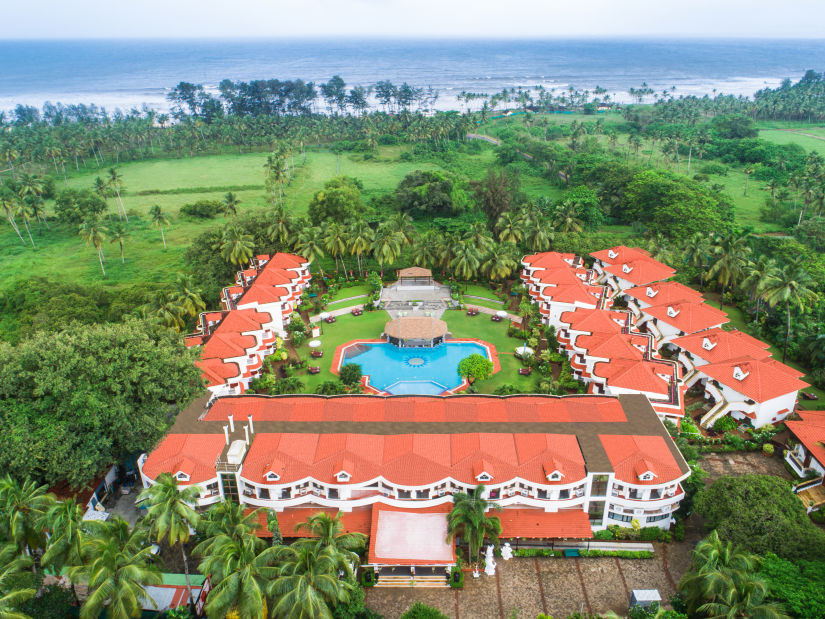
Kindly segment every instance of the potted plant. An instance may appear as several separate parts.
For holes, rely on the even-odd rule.
[[[774,455],[775,449],[774,445],[770,443],[764,443],[762,447],[762,451],[763,455],[767,457],[771,457]]]

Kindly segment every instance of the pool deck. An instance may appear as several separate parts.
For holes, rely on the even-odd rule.
[[[364,344],[387,344],[385,339],[360,339],[350,341],[338,346],[334,353],[330,369],[331,373],[338,375],[342,364],[345,350],[353,345]],[[494,345],[486,341],[474,338],[447,339],[444,343],[472,343],[479,344],[487,350],[488,358],[493,364],[493,373],[498,373],[501,369],[498,352]],[[379,395],[395,395],[370,385],[369,380],[369,375],[362,375],[361,382],[367,393]],[[439,395],[453,395],[466,389],[469,385],[467,378],[462,378],[461,384],[453,388],[444,391]],[[397,381],[403,381],[403,377],[399,376]]]

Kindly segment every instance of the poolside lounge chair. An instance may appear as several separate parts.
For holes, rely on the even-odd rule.
[[[526,367],[528,368],[520,368],[519,370],[519,374],[522,375],[526,376],[530,376],[532,372],[532,368],[530,367]]]
[[[314,358],[319,358],[323,357],[323,351],[321,350],[316,350],[318,349],[311,351],[311,356]]]
[[[320,373],[320,366],[309,366],[308,369],[308,373],[311,374],[316,374]]]

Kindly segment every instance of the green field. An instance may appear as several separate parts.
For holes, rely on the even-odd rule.
[[[768,129],[760,129],[759,136],[760,138],[780,144],[797,144],[802,147],[807,151],[816,151],[825,157],[825,128],[817,127],[800,127],[790,130]],[[811,135],[802,135],[803,133]]]

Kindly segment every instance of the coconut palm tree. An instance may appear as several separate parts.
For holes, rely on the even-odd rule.
[[[192,275],[180,274],[176,277],[175,286],[174,299],[186,313],[191,317],[195,317],[201,312],[205,310],[206,305],[198,291]]]
[[[768,583],[760,577],[750,573],[737,573],[720,580],[725,583],[724,590],[715,597],[715,601],[705,603],[698,607],[697,611],[709,617],[722,619],[735,618],[784,619],[791,619],[781,603],[766,601],[770,591]]]
[[[186,312],[174,297],[165,291],[158,291],[144,309],[147,314],[152,316],[156,319],[158,323],[179,333],[184,327],[186,323],[185,318]]]
[[[25,199],[16,199],[13,203],[14,212],[15,216],[19,216],[23,221],[33,249],[36,249],[30,229],[29,223],[28,223],[32,213],[30,205]]]
[[[401,253],[404,240],[404,236],[392,222],[383,222],[376,231],[371,248],[373,255],[380,267],[380,272],[382,279],[385,264],[391,264],[398,260]]]
[[[462,280],[469,280],[475,277],[479,271],[480,265],[479,253],[476,245],[469,240],[463,239],[455,244],[453,248],[453,257],[449,265],[457,277]]]
[[[347,239],[346,230],[342,224],[334,221],[330,221],[322,228],[324,248],[334,258],[336,271],[338,270],[338,261],[340,258],[345,278],[348,278],[346,268],[343,258],[344,253],[347,251]]]
[[[763,297],[768,304],[774,307],[784,304],[786,312],[786,332],[783,344],[782,362],[784,363],[786,359],[787,348],[790,336],[792,319],[791,314],[793,306],[804,310],[806,304],[816,302],[818,296],[814,290],[814,282],[807,272],[800,267],[799,262],[795,262],[783,265],[764,281]]]
[[[481,266],[481,272],[493,281],[500,281],[508,278],[518,269],[519,263],[514,257],[514,249],[517,249],[513,243],[503,243],[488,254]]]
[[[269,238],[273,241],[284,244],[289,243],[295,225],[294,218],[287,212],[283,206],[275,206],[271,213],[271,222],[266,231]]]
[[[348,560],[354,561],[357,566],[358,557],[355,553],[361,550],[366,542],[366,536],[362,533],[343,533],[342,513],[339,511],[334,517],[324,512],[320,512],[308,517],[306,521],[299,523],[296,527],[296,531],[306,530],[312,533],[322,547],[332,547],[335,551],[346,554]]]
[[[252,534],[260,528],[260,514],[264,511],[263,507],[248,512],[245,506],[230,500],[224,500],[211,506],[201,518],[199,524],[199,535],[206,539],[195,550],[196,554],[202,555],[207,554],[205,549],[211,544],[214,539],[221,535],[227,536],[233,539],[240,539],[245,535]]]
[[[390,218],[388,222],[400,235],[401,247],[400,258],[403,265],[404,262],[404,248],[412,243],[416,235],[416,230],[413,224],[413,219],[406,213],[400,212]]]
[[[709,263],[710,257],[713,252],[713,239],[712,235],[706,233],[698,232],[691,237],[686,246],[684,256],[685,262],[699,270],[700,287],[704,288],[704,281],[705,273]]]
[[[164,228],[169,226],[169,221],[159,205],[153,205],[149,211],[152,223],[152,227],[160,229],[164,248],[165,251],[167,248],[165,237]]]
[[[128,214],[126,213],[124,204],[123,204],[120,192],[124,186],[122,177],[119,173],[116,168],[109,168],[108,173],[109,177],[106,183],[108,188],[113,189],[118,199],[123,216],[128,224]]]
[[[374,239],[374,232],[365,219],[352,219],[348,224],[346,229],[347,241],[350,254],[356,256],[359,272],[359,277],[363,277],[362,264],[362,256],[369,251]]]
[[[462,235],[462,239],[471,242],[475,248],[478,254],[485,254],[492,250],[495,245],[493,238],[485,225],[477,221]]]
[[[584,227],[583,221],[579,217],[577,211],[577,204],[571,200],[566,200],[557,207],[553,222],[554,227],[561,232],[565,234],[573,232],[579,233],[583,231]]]
[[[487,510],[501,511],[501,506],[484,498],[485,488],[484,484],[479,484],[470,493],[458,492],[453,494],[454,507],[448,516],[448,532],[447,541],[451,542],[456,536],[460,536],[468,543],[468,561],[476,561],[485,538],[489,537],[493,542],[497,542],[498,536],[501,532],[501,523],[498,517],[487,516]]]
[[[236,266],[241,267],[247,264],[253,255],[254,251],[254,240],[252,235],[245,233],[238,225],[227,225],[221,232],[221,239],[215,244],[214,248],[220,250],[222,256],[225,261]]]
[[[301,540],[289,546],[277,548],[278,569],[276,579],[270,584],[268,591],[274,600],[272,612],[274,616],[290,619],[298,619],[304,617],[312,617],[320,619],[332,619],[332,608],[349,600],[350,592],[354,589],[352,569],[346,561],[342,562],[332,546],[323,546],[313,540]],[[339,579],[339,571],[344,571],[344,577]]]
[[[125,240],[129,235],[128,229],[120,222],[114,222],[109,228],[109,240],[113,243],[117,242],[119,244],[122,261],[122,264],[125,264],[125,253],[124,248]]]
[[[267,615],[267,590],[277,576],[278,568],[273,566],[279,547],[268,546],[262,539],[250,534],[245,534],[238,538],[233,538],[226,535],[219,535],[208,548],[199,567],[200,572],[209,576],[213,584],[206,603],[206,614],[211,617],[226,617],[232,613],[239,619],[260,619]]]
[[[237,209],[241,202],[235,193],[231,192],[226,193],[223,199],[224,207],[224,215],[225,217],[230,215],[233,216],[237,215]]]
[[[6,544],[0,547],[0,571],[0,619],[32,619],[30,616],[18,611],[20,605],[34,596],[37,591],[33,588],[23,588],[15,581],[21,572],[29,567],[32,562],[30,558],[20,556],[14,544]]]
[[[537,252],[548,251],[554,238],[554,232],[547,222],[541,220],[533,223],[528,227],[525,237],[526,246],[532,251]]]
[[[91,215],[79,226],[79,235],[83,238],[87,245],[91,245],[96,249],[99,259],[100,266],[105,279],[106,274],[103,262],[104,261],[102,249],[103,242],[106,240],[107,231],[97,215]]]
[[[723,306],[725,293],[731,286],[744,277],[747,260],[751,250],[747,243],[747,237],[743,235],[730,234],[718,239],[712,249],[714,260],[708,271],[708,277],[716,279],[721,288],[720,310]]]
[[[321,228],[317,227],[306,226],[297,236],[294,241],[293,248],[298,254],[305,257],[309,262],[313,263],[319,258],[324,257],[323,238]],[[324,280],[324,273],[319,261],[318,264],[321,277]]]
[[[17,547],[19,553],[31,554],[31,550],[44,548],[46,541],[43,518],[54,502],[54,496],[47,493],[47,485],[37,485],[34,481],[27,479],[20,483],[8,473],[0,479],[0,529],[4,531],[6,538]]]
[[[190,604],[193,602],[188,563],[188,558],[185,551],[185,544],[190,540],[190,528],[196,527],[200,518],[194,507],[200,495],[200,488],[195,485],[184,488],[179,488],[177,479],[168,473],[160,473],[155,484],[143,489],[139,495],[137,503],[143,503],[147,508],[146,518],[149,523],[149,535],[158,543],[167,542],[170,547],[180,544],[187,587],[187,598]]]
[[[16,197],[11,192],[3,191],[0,194],[0,202],[5,212],[7,219],[25,247],[25,241],[14,218],[13,214],[16,210],[16,203],[15,205]]]
[[[756,302],[756,314],[755,319],[758,323],[762,296],[766,283],[776,274],[777,268],[776,260],[765,255],[760,255],[756,261],[749,261],[746,267],[746,276],[741,283],[741,288],[749,293],[751,300]]]
[[[145,586],[161,584],[160,572],[152,564],[152,547],[147,542],[147,531],[139,526],[130,531],[129,523],[116,516],[110,521],[86,523],[92,533],[84,539],[82,555],[85,564],[68,568],[68,576],[72,581],[85,583],[88,588],[88,595],[80,611],[80,619],[97,619],[104,610],[107,619],[126,619],[140,616],[143,600],[150,599]]]
[[[525,237],[525,218],[522,213],[513,211],[507,211],[499,217],[495,227],[498,237],[499,242],[509,242],[518,243]]]
[[[63,501],[55,501],[47,510],[43,519],[44,525],[49,534],[48,544],[40,561],[41,565],[50,566],[57,574],[65,567],[80,565],[82,560],[83,541],[84,537],[83,520],[84,511],[74,498]],[[73,582],[71,588],[77,601],[77,595]]]

